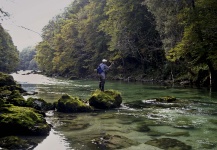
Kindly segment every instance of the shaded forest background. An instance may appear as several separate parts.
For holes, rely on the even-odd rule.
[[[53,18],[43,29],[42,38],[44,39],[34,48],[29,47],[19,54],[20,60],[20,64],[19,69],[31,69],[31,65],[37,67],[34,61],[36,61],[39,69],[48,75],[54,75],[67,77],[92,78],[96,76],[95,69],[104,57],[110,62],[114,62],[114,67],[108,72],[108,77],[114,79],[120,79],[129,78],[135,80],[157,80],[187,81],[199,85],[211,86],[217,85],[217,7],[216,0],[135,0],[75,0],[70,6],[66,8],[65,12]],[[4,53],[12,52],[8,58],[14,55],[13,62],[18,64],[18,53],[16,49],[13,45],[10,36],[0,27],[1,32],[0,39],[0,55],[6,56]],[[13,68],[12,61],[5,61],[2,56],[0,71],[11,71],[17,68]]]

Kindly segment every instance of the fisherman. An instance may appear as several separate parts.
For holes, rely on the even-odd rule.
[[[98,73],[100,78],[99,85],[99,89],[102,91],[104,91],[105,80],[106,76],[106,71],[110,69],[113,64],[112,62],[110,66],[108,66],[106,65],[107,61],[108,60],[104,59],[103,58],[102,63],[101,62],[97,69],[97,73]]]

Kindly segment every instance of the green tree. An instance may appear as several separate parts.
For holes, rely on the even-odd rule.
[[[105,21],[103,21],[100,27],[102,31],[108,34],[111,38],[109,45],[109,50],[114,53],[113,59],[122,60],[122,65],[126,73],[126,69],[131,73],[135,67],[138,69],[138,65],[142,69],[144,73],[146,73],[153,69],[162,65],[163,63],[164,53],[161,47],[161,43],[158,32],[155,29],[155,24],[153,16],[147,9],[147,7],[141,4],[144,1],[140,0],[134,1],[136,0],[118,0],[120,1],[112,0],[107,0],[106,10],[105,12],[108,17]],[[135,64],[133,65],[130,67],[131,64]]]
[[[2,26],[0,24],[0,71],[4,72],[9,73],[16,70],[17,67],[19,62],[19,54],[17,49],[14,45],[10,35],[6,32]]]
[[[180,13],[179,16],[182,22],[181,22],[184,26],[184,31],[183,36],[181,41],[177,43],[177,45],[169,51],[168,59],[172,60],[183,59],[187,61],[189,66],[192,66],[201,68],[208,67],[210,74],[210,85],[217,85],[217,76],[216,72],[217,68],[217,33],[216,35],[217,29],[217,24],[216,26],[217,18],[217,4],[215,0],[197,0],[196,2],[192,1],[191,5],[187,5]]]
[[[24,48],[20,53],[19,56],[20,62],[19,69],[22,70],[37,70],[37,65],[35,60],[36,50],[34,47],[26,47],[28,48]]]

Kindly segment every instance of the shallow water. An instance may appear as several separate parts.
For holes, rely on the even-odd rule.
[[[114,89],[119,91],[122,93],[123,103],[122,107],[118,109],[103,111],[99,111],[91,113],[83,113],[65,114],[49,111],[46,120],[54,126],[49,136],[34,149],[43,150],[48,148],[52,149],[65,150],[71,149],[78,150],[86,150],[105,149],[95,142],[107,134],[115,136],[117,135],[125,137],[138,143],[124,149],[140,149],[157,150],[158,148],[145,144],[148,140],[163,138],[169,138],[176,139],[188,145],[192,146],[192,149],[208,149],[217,150],[217,134],[215,134],[217,130],[217,121],[216,117],[217,113],[217,92],[212,91],[205,89],[187,88],[178,86],[174,86],[136,83],[116,82],[106,81],[106,89]],[[39,74],[21,75],[26,72],[20,72],[17,74],[12,74],[15,80],[22,84],[22,87],[28,91],[35,91],[39,93],[31,97],[41,97],[48,102],[52,102],[56,101],[65,93],[85,99],[89,97],[91,92],[98,88],[98,81],[92,80],[70,80],[49,78]],[[162,97],[165,96],[173,96],[180,100],[184,100],[184,104],[180,107],[171,107],[170,104],[156,105],[149,105],[152,107],[139,107],[150,102],[153,98]],[[149,131],[139,130],[141,125],[144,125],[149,128]],[[135,102],[136,105],[132,105],[131,102]]]

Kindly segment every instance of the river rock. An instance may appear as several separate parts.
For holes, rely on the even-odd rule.
[[[19,106],[25,106],[26,105],[26,101],[25,100],[18,90],[13,90],[15,91],[12,91],[10,95],[6,98],[7,103],[14,104],[12,105]]]
[[[1,72],[0,73],[0,86],[6,86],[10,85],[8,86],[12,85],[16,85],[16,83],[11,75],[5,74]]]
[[[36,110],[32,108],[25,107],[21,107],[10,105],[4,105],[4,106],[0,108],[0,122],[1,132],[1,136],[14,135],[48,135],[49,132],[51,128],[49,124],[47,124],[45,119],[44,119],[42,114],[41,114]]]
[[[46,111],[50,110],[54,110],[54,105],[50,103],[48,103],[44,100],[40,98],[33,98],[31,97],[27,99],[26,104],[27,107],[31,107],[36,109],[39,110]]]
[[[0,138],[0,147],[3,148],[7,149],[7,150],[11,149],[9,150],[15,150],[15,149],[17,150],[32,149],[37,146],[37,143],[31,140],[22,139],[16,136],[6,136],[8,137],[4,137]]]
[[[146,142],[145,144],[147,144],[160,148],[167,150],[191,150],[192,148],[191,146],[187,145],[184,143],[175,139],[167,138],[163,138],[159,139],[154,139]]]
[[[96,146],[100,149],[110,150],[117,149],[122,149],[130,147],[134,145],[138,145],[139,143],[130,139],[127,138],[123,136],[117,135],[106,135],[98,139],[94,139],[92,140],[92,144],[98,145]]]
[[[146,132],[150,131],[150,129],[147,125],[146,123],[139,123],[137,126],[136,130],[140,132]]]
[[[119,92],[114,90],[107,90],[103,92],[99,90],[97,90],[93,92],[89,100],[89,104],[95,108],[100,109],[107,109],[120,107],[120,105],[122,102],[122,98]]]
[[[56,105],[57,111],[61,112],[65,112],[69,113],[74,112],[88,112],[92,111],[92,108],[85,103],[80,99],[78,97],[74,97],[67,95],[69,94],[64,94],[58,101],[55,105]]]

